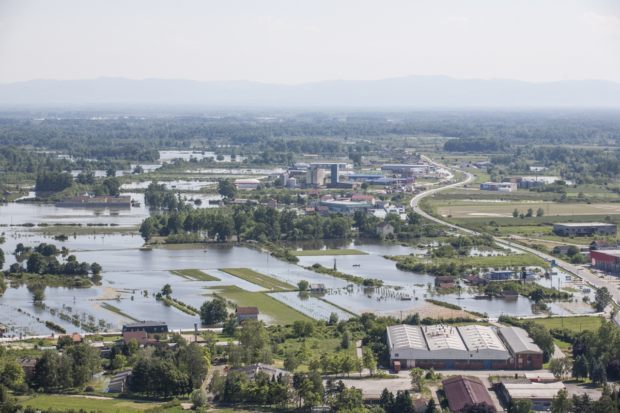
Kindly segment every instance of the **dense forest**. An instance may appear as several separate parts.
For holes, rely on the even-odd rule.
[[[260,154],[270,160],[269,151],[276,153],[309,153],[346,154],[350,152],[350,143],[361,139],[372,140],[386,137],[429,136],[491,139],[515,144],[536,142],[547,144],[570,143],[611,144],[620,141],[620,119],[615,112],[496,112],[420,111],[404,113],[378,113],[366,112],[344,113],[281,113],[266,115],[262,113],[213,114],[213,116],[181,116],[173,115],[153,117],[131,116],[98,116],[72,113],[36,120],[14,114],[0,114],[0,147],[15,146],[33,146],[67,153],[77,158],[120,159],[139,161],[155,161],[158,157],[157,149],[200,147],[218,152],[223,147],[241,147],[246,154]]]

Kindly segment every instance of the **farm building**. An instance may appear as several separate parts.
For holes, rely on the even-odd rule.
[[[508,405],[511,401],[526,400],[532,401],[532,410],[537,411],[549,411],[551,407],[551,403],[553,399],[559,391],[565,388],[562,382],[545,383],[527,382],[519,382],[515,383],[509,382],[500,382],[497,387],[497,392],[504,400]]]
[[[553,231],[556,235],[563,236],[580,236],[603,235],[616,235],[617,231],[616,224],[592,222],[588,223],[555,223],[553,226]]]
[[[260,184],[260,181],[256,179],[236,179],[234,183],[237,189],[240,190],[253,190],[257,189]]]
[[[488,406],[494,413],[496,410],[490,394],[480,379],[472,377],[455,376],[442,381],[444,393],[447,400],[450,411],[457,413],[463,411],[469,406],[484,404]]]
[[[414,367],[444,369],[496,369],[509,368],[530,369],[539,368],[542,364],[542,351],[530,341],[524,331],[513,330],[510,326],[503,332],[489,326],[473,325],[455,327],[443,325],[424,326],[402,325],[394,325],[387,328],[388,341],[391,363],[395,370]]]
[[[236,310],[236,315],[237,319],[239,322],[250,319],[257,320],[258,318],[259,313],[259,309],[256,307],[237,307]]]
[[[516,183],[508,182],[486,182],[480,184],[480,190],[494,191],[505,192],[512,192],[517,190],[517,186]]]
[[[602,271],[612,274],[616,275],[620,275],[620,248],[615,250],[591,250],[590,253],[591,265],[595,268]]]

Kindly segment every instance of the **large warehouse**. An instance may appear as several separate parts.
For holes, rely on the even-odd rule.
[[[563,236],[589,236],[598,234],[599,235],[616,235],[617,231],[617,228],[615,224],[594,222],[582,223],[555,223],[553,226],[553,231],[556,235]]]
[[[524,330],[514,327],[505,327],[497,331],[491,326],[471,325],[456,327],[444,325],[418,326],[401,324],[388,327],[387,331],[391,362],[395,370],[414,367],[444,369],[503,369],[507,368],[530,369],[537,369],[542,367],[542,351],[533,343]]]

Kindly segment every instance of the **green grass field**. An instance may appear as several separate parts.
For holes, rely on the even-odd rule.
[[[600,317],[592,316],[575,316],[573,317],[561,317],[545,318],[531,319],[536,323],[544,326],[549,329],[558,329],[565,328],[576,332],[588,330],[593,331],[597,330],[602,324],[604,320]]]
[[[179,270],[172,270],[170,271],[172,274],[180,276],[184,278],[192,280],[205,281],[220,281],[220,279],[197,269],[181,269]]]
[[[440,258],[424,259],[405,256],[390,257],[396,261],[408,263],[422,262],[428,264],[448,264],[453,263],[457,265],[462,265],[480,268],[501,268],[510,267],[533,266],[539,266],[545,268],[549,268],[549,263],[542,259],[532,254],[512,254],[514,255],[496,256],[470,256],[458,258]]]
[[[246,291],[236,286],[224,286],[220,287],[213,287],[209,288],[213,294],[230,301],[239,306],[254,306],[258,307],[260,313],[266,315],[271,320],[270,324],[276,324],[289,325],[299,320],[308,321],[312,319],[309,317],[262,292],[254,292]]]
[[[297,256],[320,256],[343,255],[367,255],[366,252],[355,249],[326,249],[322,250],[309,250],[291,251],[291,254]]]
[[[460,218],[478,218],[482,217],[493,218],[503,217],[508,218],[512,217],[512,212],[516,209],[525,214],[530,207],[535,212],[542,207],[545,216],[603,215],[601,216],[620,214],[620,204],[616,203],[562,203],[540,202],[480,202],[464,200],[454,200],[448,201],[436,206],[436,210],[438,214],[445,217]]]
[[[219,270],[252,283],[258,285],[271,291],[287,291],[296,289],[296,287],[267,275],[259,273],[247,268],[223,268]]]
[[[25,406],[29,406],[36,409],[50,409],[65,410],[72,409],[77,411],[81,409],[88,412],[114,413],[131,412],[140,412],[162,406],[158,403],[134,401],[121,399],[94,399],[90,398],[61,395],[41,395],[29,398],[20,399],[20,403]],[[175,413],[184,411],[179,407],[173,407],[163,410],[168,413]]]

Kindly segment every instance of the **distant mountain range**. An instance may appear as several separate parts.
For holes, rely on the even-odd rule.
[[[0,106],[5,107],[18,106],[107,105],[113,104],[130,105],[232,107],[292,107],[304,108],[333,107],[390,109],[396,108],[620,108],[620,83],[597,80],[580,80],[534,83],[511,80],[492,80],[458,79],[442,76],[412,76],[379,80],[352,81],[340,80],[290,85],[273,84],[245,81],[204,81],[156,79],[134,80],[122,78],[104,78],[80,80],[36,80],[0,85]]]

